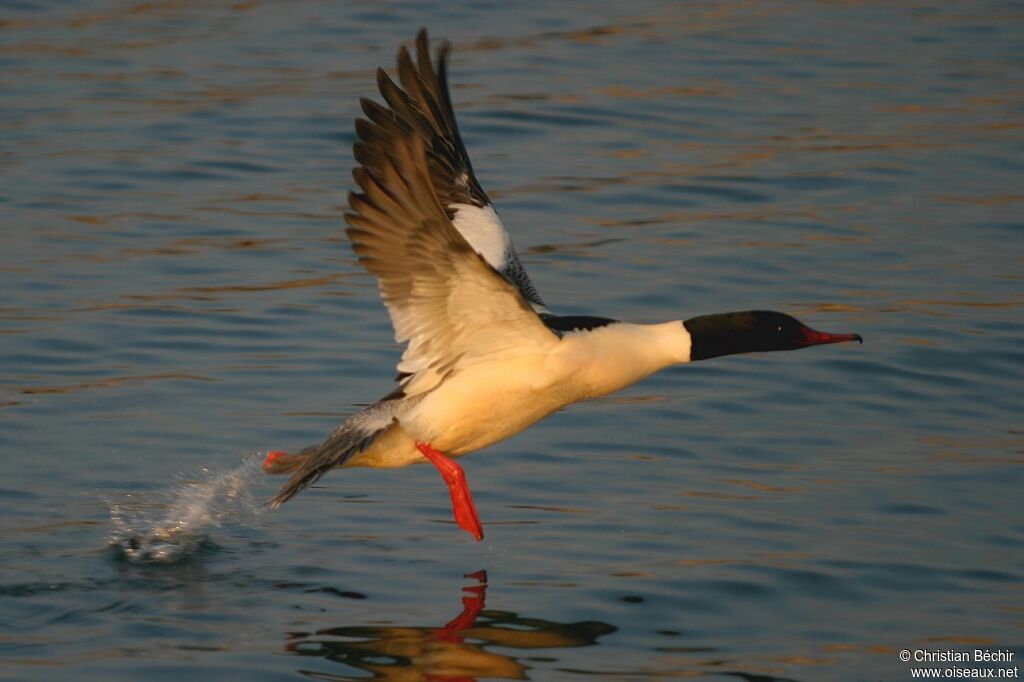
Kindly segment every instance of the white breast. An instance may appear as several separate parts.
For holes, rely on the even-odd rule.
[[[572,403],[617,391],[664,367],[689,360],[690,337],[680,321],[656,325],[614,324],[587,332],[566,334],[560,342],[543,351],[512,353],[505,357],[465,368],[447,379],[398,421],[418,442],[428,442],[451,455],[461,455],[510,437],[557,410]]]
[[[416,438],[452,455],[460,455],[485,447],[517,433],[570,402],[544,372],[545,358],[542,354],[532,354],[475,365],[457,372],[423,399],[419,404],[400,420],[403,427]]]

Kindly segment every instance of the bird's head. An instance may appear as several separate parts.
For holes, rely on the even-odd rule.
[[[780,312],[756,310],[699,316],[684,321],[684,325],[691,336],[691,361],[738,353],[791,350],[817,345],[850,341],[863,341],[859,334],[835,334],[816,331],[789,315]]]

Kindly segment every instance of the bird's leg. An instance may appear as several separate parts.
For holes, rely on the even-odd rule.
[[[483,529],[478,517],[463,469],[452,459],[425,443],[418,443],[417,447],[424,456],[433,463],[440,472],[449,489],[452,501],[454,518],[460,527],[472,535],[478,541],[483,538]]]

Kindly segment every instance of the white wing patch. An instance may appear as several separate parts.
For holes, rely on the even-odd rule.
[[[493,207],[489,205],[482,208],[470,204],[454,203],[447,208],[455,210],[452,222],[458,231],[466,240],[492,267],[500,272],[505,271],[507,264],[507,255],[513,251],[510,238]]]

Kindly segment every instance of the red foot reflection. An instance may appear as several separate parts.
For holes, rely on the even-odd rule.
[[[462,588],[462,611],[443,626],[345,626],[320,630],[314,633],[293,633],[285,650],[296,655],[319,657],[345,666],[337,674],[302,670],[302,674],[321,680],[352,680],[354,668],[360,672],[358,679],[400,682],[476,682],[479,678],[519,680],[527,679],[527,666],[514,656],[490,650],[499,647],[503,652],[590,646],[597,643],[597,639],[616,630],[615,626],[595,621],[559,623],[486,608],[487,572],[479,571],[465,576],[472,583]]]
[[[437,637],[441,640],[454,643],[462,643],[465,639],[459,633],[472,627],[476,622],[478,616],[485,605],[485,596],[487,585],[487,575],[485,569],[463,576],[477,580],[477,585],[463,587],[462,591],[469,594],[462,597],[463,612],[453,619],[442,628],[437,631]]]

